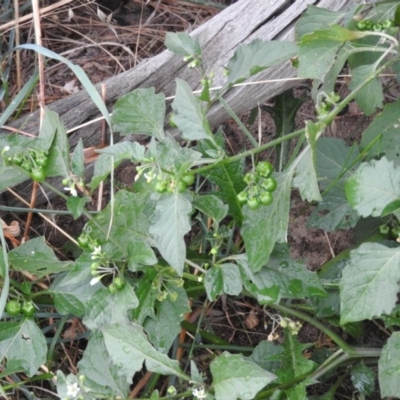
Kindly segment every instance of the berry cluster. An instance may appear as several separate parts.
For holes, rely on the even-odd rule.
[[[258,209],[262,205],[267,206],[272,204],[273,200],[273,196],[272,193],[277,189],[277,183],[275,179],[271,177],[273,170],[271,163],[267,161],[263,161],[258,163],[254,171],[248,173],[244,176],[244,180],[247,184],[246,189],[239,193],[237,196],[238,201],[242,204],[247,203],[247,205],[250,209],[254,210]]]
[[[28,318],[32,317],[35,313],[35,307],[31,301],[23,301],[22,303],[17,300],[9,300],[7,303],[5,308],[7,313],[11,316],[17,316],[22,314],[23,315]]]
[[[15,154],[6,158],[8,165],[16,165],[29,172],[32,179],[37,182],[41,182],[46,178],[45,168],[47,161],[47,153],[43,151],[33,150],[35,149],[29,149],[23,153]]]
[[[394,21],[388,19],[382,22],[374,22],[371,20],[363,20],[358,22],[357,25],[357,29],[361,31],[370,31],[381,32],[387,29],[394,27]]]

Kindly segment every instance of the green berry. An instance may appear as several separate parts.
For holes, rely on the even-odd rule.
[[[177,189],[178,193],[181,193],[185,191],[187,187],[185,183],[181,181],[179,181],[176,186],[176,191]]]
[[[43,168],[37,168],[33,170],[32,169],[31,175],[31,179],[36,182],[40,182],[44,181],[44,180],[46,176],[45,172]]]
[[[35,313],[35,307],[31,301],[24,301],[22,304],[21,309],[22,313],[27,317],[32,317]]]
[[[159,193],[163,193],[167,190],[167,186],[165,182],[157,182],[155,186],[155,191]]]
[[[262,188],[269,192],[273,192],[275,191],[277,187],[277,183],[275,179],[273,178],[266,178],[262,183]]]
[[[237,199],[240,204],[242,204],[246,203],[247,199],[248,199],[248,195],[247,195],[246,191],[243,191],[238,194],[237,195]]]
[[[257,164],[256,169],[257,174],[262,177],[267,178],[271,175],[273,171],[273,167],[271,163],[267,161],[262,161]]]
[[[253,172],[249,172],[245,174],[243,179],[245,183],[250,184],[256,180],[256,174]]]
[[[118,290],[114,283],[111,283],[108,287],[109,292],[112,293],[118,292],[116,291]]]
[[[77,240],[80,248],[84,249],[88,249],[90,240],[90,238],[84,233],[80,235]]]
[[[271,205],[273,201],[273,197],[271,193],[267,191],[267,192],[262,193],[259,198],[260,198],[261,205],[262,204],[266,206],[267,206]]]
[[[11,300],[7,302],[6,307],[6,311],[9,315],[14,316],[19,315],[21,312],[21,304],[16,300]]]
[[[120,277],[116,277],[113,282],[113,283],[117,289],[118,290],[119,290],[123,289],[125,285],[125,281]]]
[[[249,198],[247,201],[247,206],[252,210],[256,210],[260,207],[260,203],[257,198],[256,198],[252,197],[254,198]]]
[[[210,250],[210,254],[212,255],[216,255],[218,253],[218,249],[214,247]]]
[[[185,183],[187,186],[191,186],[194,183],[195,179],[194,174],[184,174],[181,179],[181,181]]]

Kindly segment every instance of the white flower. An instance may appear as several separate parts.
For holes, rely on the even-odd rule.
[[[90,284],[92,286],[93,286],[99,282],[100,282],[100,281],[103,277],[105,275],[100,275],[98,276],[97,276],[91,279]]]
[[[75,399],[78,395],[80,391],[80,388],[78,387],[78,383],[76,383],[76,382],[72,384],[67,382],[67,397]]]
[[[101,246],[95,246],[94,249],[91,254],[91,259],[94,260],[102,257],[101,248]]]
[[[205,399],[207,397],[207,393],[205,391],[203,387],[199,387],[201,388],[195,388],[192,390],[193,396],[200,400],[203,399]]]
[[[76,188],[75,190],[75,186],[72,184],[71,186],[65,187],[64,188],[65,191],[69,191],[73,197],[77,197],[78,194]]]

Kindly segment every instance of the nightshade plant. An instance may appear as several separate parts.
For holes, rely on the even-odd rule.
[[[310,6],[296,25],[296,42],[253,42],[239,47],[226,67],[227,77],[225,88],[211,93],[212,76],[202,69],[201,45],[187,34],[167,34],[166,45],[173,52],[184,57],[189,67],[198,69],[203,88],[199,96],[195,96],[186,82],[177,79],[170,121],[179,129],[179,140],[165,128],[166,100],[152,89],[138,89],[117,100],[109,126],[121,134],[148,135],[148,146],[126,140],[100,150],[91,181],[85,183],[83,146],[81,141],[70,156],[66,132],[56,113],[47,110],[37,139],[14,134],[0,136],[0,190],[30,178],[57,192],[65,201],[74,218],[84,215],[89,220],[77,239],[81,252],[73,261],[59,261],[43,237],[36,237],[9,251],[2,234],[0,261],[2,279],[0,341],[2,396],[17,390],[27,398],[32,398],[30,382],[41,380],[62,399],[128,398],[131,380],[144,368],[154,374],[142,395],[147,398],[250,399],[305,399],[310,386],[329,377],[332,387],[321,399],[332,399],[344,378],[339,373],[345,365],[355,389],[362,397],[374,391],[376,371],[382,398],[400,394],[400,323],[397,299],[400,276],[400,253],[398,229],[400,217],[400,100],[385,104],[380,74],[389,72],[400,82],[400,51],[397,39],[400,14],[399,2],[386,0],[371,7],[362,5],[343,12],[333,12]],[[223,101],[224,91],[264,69],[290,59],[298,69],[298,77],[312,79],[317,118],[295,132],[293,118],[301,102],[284,93],[276,98],[275,107],[264,107],[275,119],[277,131],[275,139],[260,146],[241,124],[253,147],[231,157],[226,151],[222,131],[212,132],[205,113],[214,101]],[[185,364],[176,359],[180,329],[191,329],[185,318],[192,300],[200,299],[208,304],[225,295],[252,297],[274,322],[269,338],[248,351],[229,352],[226,342],[197,326],[193,332],[225,351],[214,355],[207,371],[200,371],[191,350]],[[301,262],[290,258],[286,237],[288,228],[291,192],[295,187],[303,199],[315,205],[309,224],[327,231],[357,227],[361,220],[369,228],[356,247],[345,251],[324,265],[319,273],[309,271]],[[87,329],[87,343],[75,375],[54,364],[55,352],[67,320],[79,318]],[[89,197],[80,193],[92,193],[124,159],[136,164],[137,176],[130,189],[116,191],[103,211],[91,215],[86,208]],[[366,115],[375,115],[359,142],[349,146],[341,139],[320,135],[353,99]],[[390,336],[383,348],[367,348],[350,345],[331,328],[336,325],[355,337],[362,320],[382,320]],[[300,343],[297,335],[304,321],[314,326],[327,336],[336,348],[319,357],[308,359],[303,352],[313,345]],[[348,95],[342,99],[335,93],[336,78],[347,62],[352,77]],[[256,159],[259,153],[274,147],[277,151],[275,172],[268,161]],[[70,194],[66,196],[45,180],[49,177],[61,177]],[[159,394],[156,381],[167,375],[170,387],[166,394]],[[32,49],[54,56],[44,49],[30,45]],[[46,275],[52,283],[43,289]],[[274,343],[280,331],[283,343]],[[287,146],[296,137],[295,146]]]

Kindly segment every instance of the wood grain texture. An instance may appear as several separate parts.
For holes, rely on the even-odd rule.
[[[238,45],[250,42],[255,39],[268,40],[294,40],[294,24],[310,4],[335,11],[342,10],[360,2],[356,0],[275,0],[240,0],[235,3],[195,30],[191,34],[199,39],[203,52],[203,59],[206,69],[215,73],[214,86],[223,85],[225,81],[222,72]],[[175,78],[185,79],[195,91],[198,87],[198,76],[196,72],[187,68],[182,57],[173,55],[170,51],[166,50],[158,55],[142,62],[137,67],[106,80],[107,104],[110,110],[118,97],[139,87],[155,87],[157,92],[164,92],[167,97],[173,95],[175,90]],[[275,96],[293,86],[298,82],[287,81],[258,85],[244,86],[230,89],[224,97],[234,111],[240,114]],[[68,129],[100,116],[95,106],[84,91],[78,93],[50,104],[49,108],[58,113]],[[270,68],[256,75],[249,81],[270,80],[295,77],[297,71],[288,63]],[[70,134],[70,143],[72,148],[82,136],[85,147],[97,145],[100,140],[99,122]],[[36,134],[38,130],[39,112],[34,112],[28,119],[25,117],[11,123],[13,127],[23,126],[24,131]],[[226,111],[217,103],[209,111],[210,122],[213,127],[217,126],[228,118]],[[116,132],[115,142],[121,139]]]

